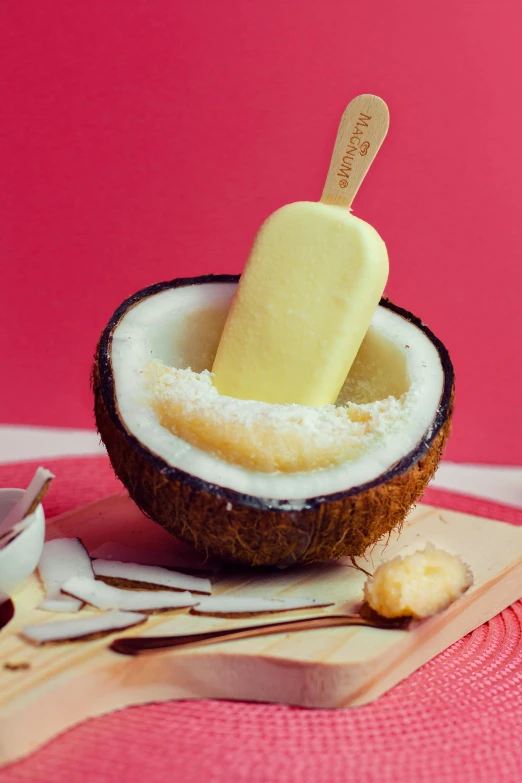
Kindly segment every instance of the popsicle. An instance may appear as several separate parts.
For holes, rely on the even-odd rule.
[[[360,95],[349,104],[342,117],[326,182],[320,202],[298,202],[284,206],[269,217],[258,231],[226,321],[212,369],[216,388],[222,395],[274,403],[295,403],[312,406],[321,406],[334,403],[357,353],[385,287],[388,274],[388,257],[385,244],[374,227],[350,213],[351,203],[387,132],[389,118],[387,106],[378,96]]]

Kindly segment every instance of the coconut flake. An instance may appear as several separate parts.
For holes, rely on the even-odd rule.
[[[194,565],[177,562],[173,562],[173,555],[166,552],[144,548],[133,548],[116,542],[108,541],[93,550],[90,554],[93,559],[99,559],[144,565],[155,566],[170,568],[186,568],[193,571],[216,571],[218,567],[211,564],[200,564]]]
[[[40,603],[37,608],[43,611],[61,613],[73,613],[79,611],[82,607],[84,603],[72,597],[64,595],[62,595],[56,598],[43,599]]]
[[[24,493],[0,523],[0,538],[14,526],[34,511],[43,498],[47,490],[50,483],[55,476],[45,468],[39,467],[29,485]]]
[[[193,592],[211,594],[211,584],[208,579],[180,573],[160,567],[100,559],[95,559],[93,563],[94,573],[98,576],[165,587],[174,590],[188,590]]]
[[[233,596],[224,595],[200,599],[192,611],[201,614],[231,615],[242,614],[252,614],[268,612],[280,612],[301,609],[331,606],[334,602],[324,601],[315,598],[301,597],[292,597],[276,598],[248,596]]]
[[[73,577],[83,577],[94,581],[94,576],[90,558],[86,549],[79,538],[62,538],[46,542],[44,545],[38,568],[47,595],[38,608],[48,611],[59,612],[71,612],[78,611],[82,605],[82,601],[63,595],[61,591],[62,585]]]
[[[129,590],[113,587],[102,582],[82,577],[73,577],[62,586],[62,591],[84,602],[103,610],[112,609],[138,611],[144,611],[156,609],[175,609],[193,606],[199,601],[189,592],[134,590]]]
[[[28,515],[4,531],[0,536],[0,551],[4,548],[33,523],[34,519],[32,515]]]
[[[102,614],[57,622],[50,622],[26,626],[22,630],[22,635],[28,640],[37,644],[58,641],[70,641],[101,633],[108,633],[121,630],[141,623],[148,619],[146,615],[133,612],[114,611]]]

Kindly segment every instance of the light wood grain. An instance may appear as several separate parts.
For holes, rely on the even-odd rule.
[[[44,593],[35,575],[16,599],[16,617],[0,636],[0,764],[21,757],[60,732],[86,718],[134,704],[185,698],[223,698],[286,703],[311,707],[346,707],[367,703],[390,688],[422,664],[522,596],[522,529],[506,524],[420,505],[409,517],[400,536],[393,534],[387,544],[377,545],[366,561],[360,561],[370,570],[385,559],[414,550],[429,541],[463,557],[473,569],[475,586],[448,610],[408,631],[342,627],[238,640],[205,647],[164,651],[137,657],[118,656],[107,648],[114,635],[102,639],[37,648],[28,644],[17,635],[22,625],[56,618],[35,608]],[[224,569],[211,577],[215,593],[304,596],[309,595],[335,601],[331,613],[353,611],[360,604],[365,576],[346,561],[287,570],[255,572]],[[48,537],[80,535],[91,550],[108,539],[134,546],[138,544],[152,549],[169,547],[174,562],[194,564],[199,556],[167,535],[164,530],[144,517],[125,495],[117,495],[49,522]],[[252,623],[252,619],[232,620],[176,612],[152,616],[139,632],[150,636],[243,627]],[[15,671],[3,669],[3,663],[30,663],[30,669]],[[287,613],[289,618],[317,615],[318,610]],[[136,635],[138,629],[132,629],[117,636]]]
[[[388,131],[389,121],[389,113],[385,102],[377,96],[366,94],[357,97],[351,101],[342,116],[321,200],[325,204],[344,206],[349,208]]]

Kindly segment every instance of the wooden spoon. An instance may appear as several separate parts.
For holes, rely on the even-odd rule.
[[[313,629],[346,626],[359,626],[395,630],[407,630],[411,622],[411,618],[402,618],[395,620],[386,620],[364,606],[361,614],[331,614],[303,619],[280,620],[269,624],[255,624],[239,629],[235,628],[182,635],[169,635],[152,637],[121,637],[112,642],[110,649],[121,654],[138,655],[162,649],[195,647],[222,642],[288,632],[299,632]]]

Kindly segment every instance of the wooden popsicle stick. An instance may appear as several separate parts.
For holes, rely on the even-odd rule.
[[[357,97],[349,103],[342,116],[323,192],[320,199],[322,203],[350,208],[358,190],[387,133],[389,124],[389,112],[386,103],[379,97],[367,93]]]

